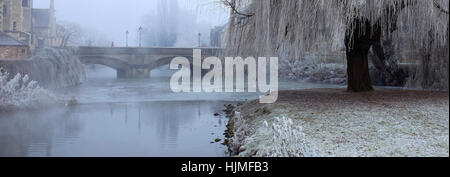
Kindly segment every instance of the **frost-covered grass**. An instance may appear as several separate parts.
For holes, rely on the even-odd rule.
[[[51,103],[55,103],[58,99],[53,94],[46,90],[40,87],[36,81],[30,81],[28,75],[23,76],[20,74],[15,75],[12,79],[8,79],[10,74],[6,72],[0,72],[0,110],[6,110],[10,109],[23,108],[34,107]]]
[[[237,108],[241,113],[234,117],[235,135],[243,134],[247,135],[233,140],[231,146],[239,152],[239,156],[284,156],[355,157],[377,157],[381,156],[396,157],[410,156],[415,157],[442,156],[449,157],[449,101],[448,92],[424,91],[393,91],[384,90],[367,93],[349,93],[341,89],[315,89],[313,90],[280,92],[280,96],[277,103],[271,105],[260,104],[256,101],[249,102]],[[240,114],[241,118],[237,118]]]
[[[291,119],[284,117],[276,117],[274,121],[271,125],[266,121],[264,121],[263,131],[258,131],[265,134],[259,136],[263,136],[269,139],[270,145],[264,146],[256,152],[255,156],[266,157],[302,157],[315,156],[314,149],[310,143],[306,141],[306,136],[303,132],[303,128],[299,125],[295,125]],[[250,139],[251,141],[255,139]]]

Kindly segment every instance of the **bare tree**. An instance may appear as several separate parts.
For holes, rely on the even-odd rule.
[[[79,42],[80,37],[83,35],[83,31],[81,27],[77,24],[68,22],[61,22],[57,24],[57,35],[60,40],[60,47],[66,47],[73,44],[78,44]]]
[[[60,40],[60,47],[75,46],[105,46],[109,45],[109,41],[105,35],[94,30],[88,29],[82,27],[78,24],[70,22],[59,22],[57,25],[57,35]]]
[[[147,45],[163,47],[173,47],[177,40],[177,31],[179,27],[178,22],[179,24],[179,14],[181,10],[178,6],[178,0],[157,0],[157,6],[156,13],[153,12],[145,17],[144,26],[144,41]]]

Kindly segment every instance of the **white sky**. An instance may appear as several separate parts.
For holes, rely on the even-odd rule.
[[[130,45],[136,45],[137,41],[136,32],[142,21],[142,17],[155,9],[157,0],[55,0],[56,15],[57,21],[67,21],[79,24],[83,27],[104,33],[110,40],[114,41],[116,45],[123,45],[125,42],[125,31],[130,30]],[[198,21],[205,21],[212,25],[224,24],[226,22],[228,11],[222,7],[219,7],[217,0],[179,0],[180,6],[182,8],[188,9],[196,13],[201,17]],[[34,0],[34,8],[48,8],[51,0]]]

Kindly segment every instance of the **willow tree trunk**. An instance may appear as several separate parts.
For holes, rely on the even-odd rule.
[[[368,63],[368,50],[355,49],[351,49],[351,50],[347,52],[347,67],[348,81],[348,85],[347,90],[353,92],[355,92],[372,91],[373,89],[370,77]]]
[[[347,64],[348,86],[347,90],[351,92],[358,92],[373,91],[373,89],[369,73],[368,56],[370,48],[374,42],[374,38],[375,39],[379,38],[378,34],[372,33],[372,28],[370,22],[366,19],[355,19],[353,25],[356,26],[349,27],[346,33],[345,41],[347,58]]]

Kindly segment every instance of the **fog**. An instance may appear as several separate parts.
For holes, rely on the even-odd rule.
[[[153,22],[149,19],[157,10],[158,0],[55,0],[56,16],[58,22],[68,22],[77,24],[84,29],[88,31],[92,34],[98,34],[104,42],[109,44],[114,41],[115,46],[126,46],[126,36],[125,32],[129,30],[129,46],[138,46],[139,42],[138,28],[141,26],[144,27],[144,31],[148,32],[156,28],[150,24],[146,24]],[[218,25],[222,25],[226,23],[228,16],[228,11],[219,5],[218,0],[178,0],[179,12],[183,10],[183,14],[189,14],[185,19],[181,18],[174,18],[182,22],[183,26],[178,28],[185,28],[187,32],[182,32],[177,35],[185,35],[191,37],[180,37],[183,39],[189,39],[201,33],[206,33],[211,28]],[[50,5],[50,0],[34,0],[33,8],[48,8]],[[184,41],[176,43],[176,45],[186,47],[189,45],[198,44],[197,40],[190,42]],[[209,40],[209,32],[208,35],[204,35],[202,39],[202,44]],[[142,42],[145,47],[152,42]],[[166,0],[172,2],[177,0]]]

